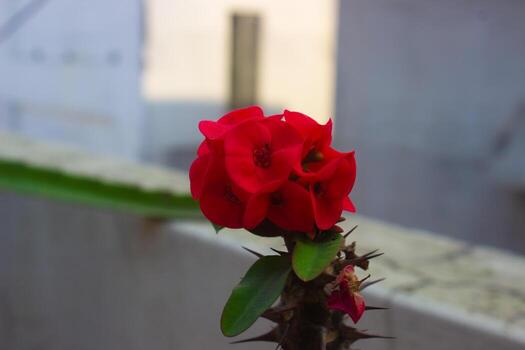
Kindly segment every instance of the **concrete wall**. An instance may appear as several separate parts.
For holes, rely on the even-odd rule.
[[[221,310],[232,288],[255,259],[240,249],[241,244],[270,255],[269,247],[282,248],[282,240],[259,238],[242,231],[224,230],[217,236],[208,223],[161,223],[132,216],[40,199],[24,197],[3,192],[0,197],[0,348],[8,350],[94,350],[126,349],[130,350],[273,349],[275,345],[264,343],[232,346],[219,332],[219,321]],[[372,261],[373,278],[388,277],[385,282],[366,291],[368,305],[391,307],[389,311],[367,312],[358,327],[376,333],[395,336],[397,340],[371,340],[359,342],[358,347],[373,350],[490,350],[519,350],[525,346],[525,284],[523,259],[460,244],[423,233],[417,233],[360,218],[352,218],[351,224],[358,222],[360,227],[353,235],[361,252],[378,247],[386,252],[385,257]],[[260,321],[241,338],[265,332],[271,325]],[[419,249],[410,254],[411,246]]]
[[[492,175],[500,157],[499,148],[502,137],[525,138],[525,128],[515,128],[516,121],[524,120],[523,103],[525,99],[525,29],[525,2],[520,0],[373,0],[341,0],[339,13],[336,136],[337,143],[344,148],[356,147],[359,172],[355,201],[359,212],[389,221],[422,228],[479,243],[525,252],[525,198],[512,188],[505,188]],[[523,164],[519,158],[513,162]]]
[[[54,204],[2,194],[0,200],[2,231],[0,239],[0,348],[7,350],[43,349],[50,350],[171,349],[230,349],[229,340],[220,336],[219,319],[222,303],[228,296],[233,286],[252,260],[243,254],[231,254],[231,248],[203,249],[203,244],[198,238],[177,234],[166,226],[151,225],[136,217],[92,210],[65,204]],[[266,349],[260,346],[252,349]]]

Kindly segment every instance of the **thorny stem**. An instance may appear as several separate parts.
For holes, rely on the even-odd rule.
[[[326,287],[335,281],[337,273],[345,266],[350,264],[366,270],[370,259],[382,255],[376,251],[370,252],[362,256],[355,255],[355,241],[353,243],[342,248],[335,260],[331,263],[330,272],[326,271],[314,280],[307,282],[302,281],[293,272],[289,277],[281,296],[279,304],[265,312],[262,316],[278,324],[273,330],[262,336],[242,341],[271,341],[277,343],[277,347],[286,350],[348,350],[353,343],[360,339],[381,337],[364,333],[345,323],[345,315],[339,311],[330,310],[327,306],[327,298]],[[291,234],[283,236],[287,250],[291,254],[295,246],[295,239]],[[384,309],[380,307],[368,306],[367,309]],[[372,285],[378,281],[367,282]]]
[[[326,274],[308,282],[301,281],[295,274],[291,274],[286,286],[281,296],[279,308],[286,308],[286,305],[297,305],[283,316],[283,321],[278,326],[282,335],[279,343],[283,350],[338,350],[349,349],[350,344],[356,340],[364,337],[362,333],[344,324],[344,315],[338,311],[329,310],[326,303],[327,296],[325,291],[326,279]],[[375,257],[373,252],[361,257],[354,254],[355,243],[351,243],[351,253],[346,253],[343,259],[336,259],[331,265],[338,265],[349,260],[356,260],[368,262],[367,256]],[[295,244],[293,237],[285,236],[285,243],[289,252],[293,252]],[[336,276],[331,276],[333,281]]]

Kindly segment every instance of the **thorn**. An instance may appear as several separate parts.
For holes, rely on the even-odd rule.
[[[263,255],[255,251],[243,246],[242,248],[252,254],[259,258],[263,257]]]
[[[362,332],[357,331],[358,337],[361,339],[369,339],[373,338],[388,339],[395,339],[395,337],[378,335],[373,334],[369,334]]]
[[[380,256],[384,254],[383,252],[379,253],[376,253],[380,250],[376,249],[361,256],[356,259],[363,259],[367,260],[372,259],[376,257]]]
[[[378,310],[388,310],[391,308],[383,307],[367,306],[366,305],[365,310],[371,310],[369,311]]]
[[[282,344],[284,340],[287,335],[290,325],[291,324],[287,323],[283,333],[275,349],[275,350],[279,350],[277,349],[282,348]]]
[[[376,253],[378,254],[367,255],[361,256],[353,259],[347,260],[342,263],[341,268],[343,268],[349,265],[352,265],[361,267],[365,269],[365,271],[367,266],[361,266],[359,265],[369,261],[368,260],[384,255],[383,254],[385,253]],[[370,252],[369,254],[370,254],[374,252]]]
[[[395,339],[394,337],[377,335],[373,334],[368,334],[353,327],[345,325],[342,325],[340,328],[341,333],[340,333],[342,337],[348,340],[368,339],[372,338],[391,339]]]
[[[261,316],[262,317],[276,323],[280,323],[284,319],[286,319],[285,313],[292,310],[298,305],[294,303],[290,304],[277,306],[276,307],[265,310]]]
[[[288,252],[280,251],[276,249],[272,248],[269,248],[273,251],[282,256],[289,254]]]
[[[371,276],[369,273],[366,277],[359,281],[359,283],[362,283],[369,279]]]
[[[367,282],[361,285],[360,289],[361,291],[368,287],[380,282],[384,281],[387,278],[381,278],[379,279]]]
[[[375,250],[369,252],[363,255],[362,257],[367,257],[374,254],[375,253],[379,251],[379,249],[375,249]]]
[[[379,253],[372,255],[366,257],[366,260],[368,260],[384,255],[384,253],[382,252],[380,253]]]
[[[282,318],[280,314],[268,313],[262,313],[260,317],[268,320],[272,322],[278,323],[282,321]]]
[[[358,226],[359,225],[355,225],[352,229],[348,230],[350,231],[348,232],[344,235],[344,238],[347,238]]]
[[[268,332],[259,336],[254,337],[237,341],[232,342],[229,344],[237,344],[251,342],[263,341],[270,342],[276,342],[278,343],[280,338],[279,335],[279,327],[274,328]]]
[[[290,303],[292,304],[281,305],[265,310],[261,316],[262,317],[274,322],[279,323],[283,318],[283,313],[290,311],[296,308],[298,304],[294,303]]]

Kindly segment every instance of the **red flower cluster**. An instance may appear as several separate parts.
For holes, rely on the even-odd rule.
[[[266,117],[258,106],[229,112],[217,121],[200,121],[199,128],[205,138],[198,150],[198,156],[190,168],[191,193],[194,199],[199,200],[202,212],[213,223],[224,227],[253,229],[266,219],[284,230],[313,233],[316,227],[322,230],[330,229],[340,217],[343,209],[354,212],[354,207],[348,196],[355,182],[356,166],[353,152],[343,154],[331,148],[332,122],[322,125],[302,113],[286,111],[282,114]]]

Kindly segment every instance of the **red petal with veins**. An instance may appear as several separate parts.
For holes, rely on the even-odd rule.
[[[293,165],[299,160],[301,148],[301,141],[294,129],[288,126],[283,122],[275,120],[266,120],[262,122],[258,121],[247,122],[237,126],[226,135],[224,142],[224,148],[226,169],[232,180],[247,192],[256,193],[269,183],[275,181],[285,182],[291,173]]]

